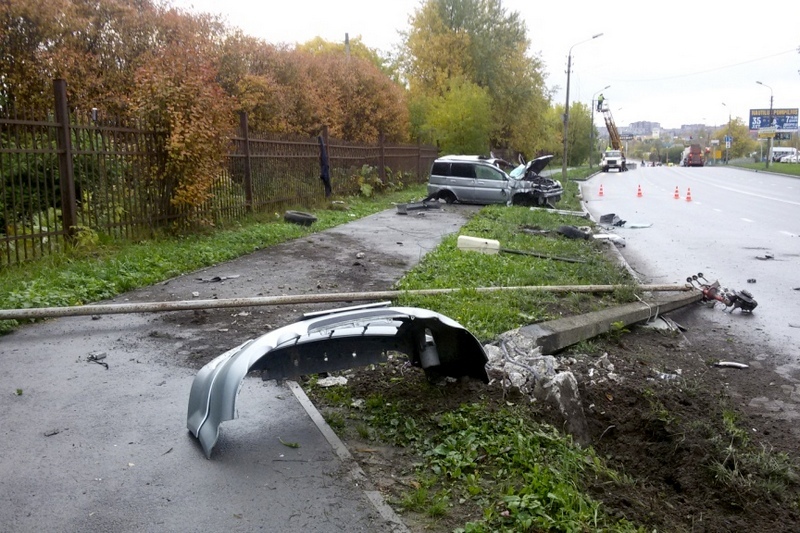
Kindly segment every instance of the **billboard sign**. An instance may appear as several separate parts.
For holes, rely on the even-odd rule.
[[[750,109],[749,130],[758,130],[766,128],[774,127],[774,131],[779,133],[788,132],[793,132],[798,130],[798,108],[783,108],[779,109]],[[770,114],[772,114],[772,124],[770,124]]]

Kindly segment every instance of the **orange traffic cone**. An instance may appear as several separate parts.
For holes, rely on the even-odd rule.
[[[680,199],[679,190],[677,186],[676,187],[674,194],[674,199]]]
[[[602,197],[604,194],[603,190],[603,186],[601,183],[599,190],[598,196]]]
[[[643,195],[640,184],[638,187],[637,193],[637,197],[642,197]]]
[[[687,188],[686,201],[690,201],[692,200],[691,196],[691,192],[690,188]]]

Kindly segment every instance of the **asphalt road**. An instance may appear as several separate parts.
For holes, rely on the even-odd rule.
[[[583,184],[582,189],[587,208],[597,220],[603,214],[614,213],[627,222],[626,226],[614,230],[628,242],[622,252],[629,264],[651,283],[683,283],[687,276],[701,272],[710,280],[718,279],[724,287],[749,290],[760,304],[752,315],[729,314],[709,309],[706,318],[731,329],[754,343],[764,346],[765,351],[785,364],[778,370],[783,374],[800,379],[800,292],[792,289],[800,286],[798,271],[800,264],[800,179],[718,166],[714,167],[646,167],[623,173],[599,173]],[[653,224],[636,230],[631,226]],[[679,199],[674,198],[677,187]]]
[[[23,327],[0,340],[0,432],[3,436],[0,458],[0,529],[4,532],[52,531],[117,532],[273,531],[278,532],[377,532],[404,531],[381,504],[380,494],[360,477],[359,469],[326,431],[319,414],[290,387],[247,377],[237,401],[238,419],[225,423],[210,461],[186,428],[188,395],[196,371],[182,364],[187,347],[200,343],[214,346],[222,330],[199,322],[169,319],[189,312],[115,315],[58,319]],[[475,208],[450,205],[440,211],[404,217],[391,210],[285,245],[294,255],[282,256],[277,247],[119,297],[115,301],[151,301],[160,295],[182,300],[198,290],[212,291],[220,298],[281,292],[289,279],[293,288],[302,291],[336,281],[341,269],[353,268],[355,251],[366,250],[369,269],[359,276],[370,289],[384,289],[449,233],[457,231]],[[227,284],[201,285],[197,279],[233,272],[251,273]],[[340,265],[340,270],[319,261],[319,255],[299,252],[303,246]],[[221,344],[227,349],[247,340],[239,337],[230,345],[227,336]],[[357,244],[357,249],[342,249],[342,243]],[[108,367],[89,360],[93,355]]]

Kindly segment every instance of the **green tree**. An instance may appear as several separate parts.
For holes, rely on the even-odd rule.
[[[740,118],[738,117],[718,129],[713,133],[714,137],[721,140],[721,144],[723,152],[725,151],[724,138],[727,134],[734,139],[728,152],[728,155],[731,159],[736,158],[746,157],[754,151],[758,150],[758,141],[751,137],[748,125]]]
[[[457,79],[452,79],[449,84],[450,89],[441,97],[432,102],[430,117],[428,123],[432,129],[432,133],[442,151],[448,153],[487,154],[489,150],[489,136],[491,128],[491,109],[489,97],[487,91],[468,81]]]
[[[403,73],[411,93],[412,117],[412,131],[418,133],[426,130],[424,123],[419,120],[419,111],[426,108],[428,99],[440,97],[452,88],[449,80],[462,79],[485,90],[488,97],[491,113],[489,140],[492,147],[532,151],[536,149],[534,138],[544,134],[543,119],[549,105],[539,58],[528,56],[529,42],[525,25],[517,12],[508,13],[499,0],[426,0],[411,17],[411,28],[404,38],[400,57]]]
[[[577,166],[588,163],[588,159],[590,150],[590,128],[593,127],[591,123],[591,111],[587,105],[579,102],[574,102],[570,107],[570,116],[568,146],[568,165],[573,166]]]

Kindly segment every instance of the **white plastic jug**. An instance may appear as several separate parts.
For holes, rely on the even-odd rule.
[[[499,253],[500,247],[499,241],[490,239],[480,238],[464,235],[458,236],[457,245],[458,249],[468,251],[474,251],[489,254],[495,254]]]

